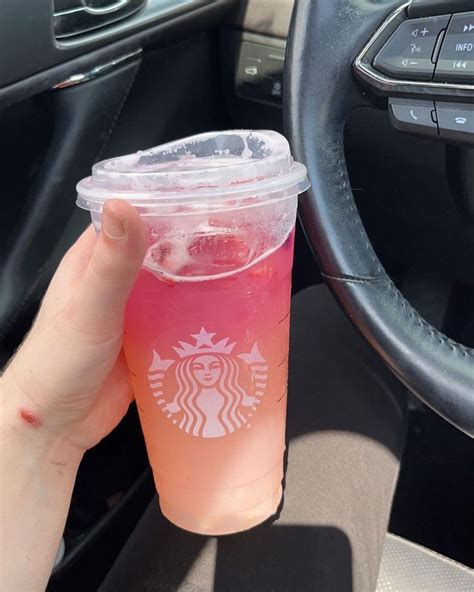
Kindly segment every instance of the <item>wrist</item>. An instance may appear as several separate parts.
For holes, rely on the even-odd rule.
[[[44,416],[44,411],[25,396],[11,378],[7,372],[0,379],[0,428],[2,441],[8,444],[12,452],[17,451],[27,455],[26,461],[30,464],[39,463],[38,468],[46,463],[54,466],[55,462],[60,463],[55,466],[68,466],[75,473],[85,451],[69,441],[66,435],[58,433],[49,425],[48,418]]]
[[[0,450],[0,481],[2,485],[0,512],[0,568],[3,590],[44,590],[47,583],[64,529],[77,471],[83,452],[65,439],[48,431],[38,410],[4,381],[2,376],[0,380],[0,439],[2,443]],[[18,416],[22,409],[38,421],[29,422]]]

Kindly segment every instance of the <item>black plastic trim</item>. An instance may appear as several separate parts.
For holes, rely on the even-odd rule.
[[[57,39],[80,35],[86,32],[92,31],[128,17],[143,7],[147,0],[119,0],[115,2],[112,0],[108,9],[92,9],[85,5],[81,5],[73,9],[63,11],[54,13],[54,32]]]
[[[172,19],[159,22],[150,27],[130,35],[113,43],[109,42],[103,47],[84,53],[84,49],[79,50],[77,57],[38,72],[0,89],[0,109],[11,104],[52,88],[66,79],[78,73],[88,71],[99,65],[112,61],[128,53],[133,52],[152,43],[156,45],[166,46],[187,36],[192,32],[217,25],[228,13],[234,4],[233,0],[215,0],[211,3],[203,4],[189,12],[182,14],[174,15]]]
[[[435,16],[448,13],[454,13],[474,10],[474,4],[473,0],[413,0],[408,10],[408,14],[409,18],[415,18],[429,16]]]
[[[0,22],[0,90],[19,81],[52,69],[62,63],[66,64],[74,59],[102,48],[116,44],[117,50],[114,55],[109,54],[101,57],[94,64],[89,60],[87,68],[93,66],[148,43],[151,38],[156,38],[171,26],[178,30],[183,27],[195,26],[225,13],[235,4],[234,0],[149,0],[146,6],[128,18],[88,34],[79,35],[68,40],[57,41],[54,36],[51,0],[23,0],[19,2],[7,2],[3,4]],[[51,86],[73,73],[69,71],[53,82]]]

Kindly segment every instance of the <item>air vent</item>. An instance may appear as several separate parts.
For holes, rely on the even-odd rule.
[[[92,31],[128,17],[140,9],[146,4],[146,0],[54,0],[54,32],[57,39],[68,38]]]

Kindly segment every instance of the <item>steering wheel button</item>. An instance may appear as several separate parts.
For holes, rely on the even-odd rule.
[[[436,67],[435,80],[442,81],[459,80],[474,83],[474,12],[458,14],[453,16],[446,34]]]
[[[420,101],[401,99],[390,99],[389,104],[389,109],[392,124],[397,130],[432,136],[438,136],[438,127],[436,122],[434,101]]]
[[[432,58],[439,34],[448,26],[450,15],[436,17],[416,19],[404,21],[390,38],[375,58],[373,64],[374,68],[384,73],[397,78],[419,80],[431,80],[433,76],[435,65]]]
[[[436,102],[436,109],[438,117],[440,136],[442,138],[455,140],[463,142],[474,143],[474,105],[470,104],[463,104]]]

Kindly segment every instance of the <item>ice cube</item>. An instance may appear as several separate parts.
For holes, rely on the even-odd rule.
[[[171,241],[169,238],[158,241],[149,248],[145,257],[144,266],[153,271],[158,272],[164,272],[173,275],[179,275],[180,270],[189,262],[189,256],[186,244],[187,242],[185,237],[174,236]]]

